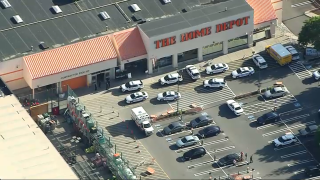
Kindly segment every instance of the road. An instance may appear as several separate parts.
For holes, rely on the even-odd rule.
[[[316,4],[315,5],[315,0],[287,0],[283,1],[283,22],[293,34],[298,35],[299,33],[300,32],[305,20],[309,19],[309,17],[305,16],[304,13],[305,12],[314,8],[315,8]]]

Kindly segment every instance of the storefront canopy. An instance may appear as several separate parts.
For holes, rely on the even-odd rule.
[[[101,62],[117,58],[117,54],[113,45],[108,35],[96,38],[73,44],[54,49],[47,51],[35,54],[24,57],[24,62],[31,79],[36,79],[51,75],[56,74],[78,68],[92,64]],[[26,69],[23,70],[26,71]]]

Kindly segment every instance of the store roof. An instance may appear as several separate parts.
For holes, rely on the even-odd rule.
[[[108,60],[117,58],[117,55],[113,45],[108,35],[92,39],[69,45],[47,51],[27,56],[23,58],[30,74],[32,79],[35,79],[54,74],[59,73],[73,69],[96,63]]]
[[[39,46],[40,42],[44,42],[50,49],[66,45],[111,33],[135,27],[137,23],[137,18],[145,19],[148,21],[152,21],[156,19],[169,17],[179,13],[184,9],[190,10],[199,7],[201,3],[208,2],[208,0],[172,0],[172,3],[166,4],[162,4],[161,0],[98,0],[82,0],[75,3],[71,0],[30,0],[26,1],[16,0],[9,0],[12,8],[0,8],[0,40],[0,61],[7,60],[42,51]],[[141,11],[137,12],[131,12],[129,8],[130,4],[136,4],[140,7]],[[104,21],[98,13],[106,11],[111,18]],[[58,5],[63,13],[55,14],[51,7],[54,5]],[[15,15],[19,15],[24,22],[16,24],[12,18]]]
[[[271,0],[247,0],[248,4],[254,9],[254,24],[256,25],[261,23],[266,22],[277,19],[274,8],[273,7],[271,3]]]
[[[204,23],[221,19],[225,17],[237,15],[237,14],[253,10],[248,4],[245,0],[231,0],[220,3],[211,5],[203,6],[201,8],[187,12],[171,17],[150,22],[140,25],[139,26],[148,37],[152,37],[157,36],[163,34],[172,32],[191,27],[199,25]],[[225,10],[227,6],[227,12]]]
[[[147,54],[147,52],[142,39],[138,28],[132,28],[127,30],[116,33],[113,35],[115,39],[116,44],[119,51],[120,56],[122,60],[126,60],[132,58],[140,56]]]
[[[59,153],[26,111],[14,95],[7,95],[9,96],[0,97],[0,158],[2,163],[0,163],[0,173],[1,179],[79,179],[77,177],[69,166],[60,155]]]

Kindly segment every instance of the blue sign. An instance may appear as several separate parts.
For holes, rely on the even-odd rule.
[[[172,138],[168,138],[166,139],[168,142],[172,141]]]
[[[301,104],[297,102],[293,104],[295,105],[293,106],[297,107],[301,107]]]
[[[248,116],[248,119],[252,121],[256,119],[255,118],[253,115],[249,115],[251,116]]]

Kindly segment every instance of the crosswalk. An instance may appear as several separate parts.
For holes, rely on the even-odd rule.
[[[313,0],[309,0],[302,2],[291,5],[292,8],[294,8],[307,5],[307,4],[311,4],[315,1]]]
[[[270,100],[266,101],[251,105],[244,105],[242,106],[245,115],[248,115],[256,113],[270,109],[272,109],[275,107],[279,107],[288,104],[297,102],[296,98],[292,95],[288,95],[283,97],[282,97],[272,100]]]
[[[312,73],[306,69],[306,68],[303,64],[299,62],[296,62],[291,64],[290,63],[289,67],[295,74],[298,78],[302,80],[308,78],[312,76]]]

